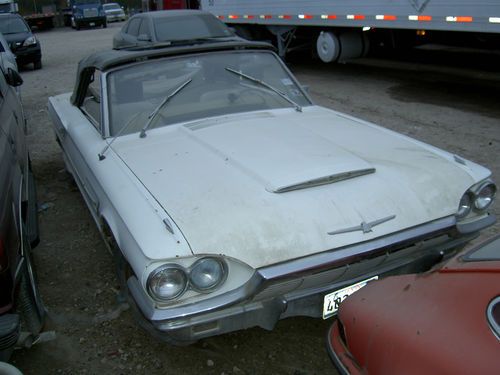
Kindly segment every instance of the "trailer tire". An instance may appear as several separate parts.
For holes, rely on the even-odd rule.
[[[369,41],[365,33],[360,32],[356,31],[349,31],[339,34],[339,40],[341,48],[341,52],[337,60],[342,63],[350,59],[354,59],[366,56],[368,52],[369,48]]]
[[[336,62],[341,52],[341,45],[339,39],[336,34],[330,31],[321,31],[318,36],[316,44],[316,52],[319,58],[325,63]]]

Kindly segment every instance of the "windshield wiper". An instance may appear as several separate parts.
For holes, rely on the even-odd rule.
[[[141,113],[142,112],[137,112],[136,114],[132,116],[129,120],[117,133],[114,137],[104,148],[98,155],[98,156],[101,161],[105,159],[105,152],[109,149],[111,145],[134,121]]]
[[[170,100],[172,98],[192,81],[192,79],[189,79],[183,83],[178,87],[169,95],[156,107],[154,111],[149,114],[148,119],[148,120],[144,126],[141,130],[140,134],[140,138],[142,138],[146,137],[146,131],[149,127],[160,111]]]
[[[254,77],[248,75],[240,71],[227,67],[225,69],[230,72],[240,76],[246,79],[259,84],[264,87],[274,92],[290,103],[294,106],[296,111],[298,112],[302,112],[302,107],[297,103],[291,99],[284,93],[276,88],[265,82]]]

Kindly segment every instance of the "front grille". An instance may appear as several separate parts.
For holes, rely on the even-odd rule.
[[[333,284],[352,283],[352,281],[369,274],[378,272],[384,269],[391,268],[391,265],[407,261],[410,262],[421,257],[426,250],[435,249],[448,242],[450,238],[446,235],[440,236],[417,242],[410,245],[408,244],[396,251],[394,248],[387,248],[382,252],[378,251],[376,256],[367,257],[342,265],[332,265],[325,269],[318,269],[313,272],[309,271],[301,275],[297,275],[292,279],[271,281],[267,282],[263,289],[252,299],[255,301],[261,301],[266,299],[285,295],[291,293],[300,293],[324,287],[327,288]]]
[[[98,16],[98,12],[97,8],[90,8],[88,9],[84,9],[83,12],[83,16],[86,18],[96,17]]]

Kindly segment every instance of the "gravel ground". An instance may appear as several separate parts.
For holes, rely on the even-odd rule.
[[[154,339],[137,326],[128,307],[119,303],[112,259],[105,248],[80,194],[65,172],[60,151],[55,141],[46,107],[47,97],[72,90],[78,60],[92,52],[110,47],[112,36],[121,25],[116,23],[105,29],[75,31],[70,29],[55,30],[39,34],[43,51],[43,69],[36,71],[27,68],[21,72],[26,83],[21,87],[28,122],[30,149],[37,183],[40,206],[41,243],[35,252],[41,291],[50,316],[46,329],[56,331],[56,339],[39,344],[27,350],[17,350],[12,360],[25,374],[177,374],[265,374],[310,374],[335,373],[325,350],[325,337],[330,321],[304,318],[282,320],[272,332],[257,328],[208,339],[187,347],[171,347]],[[498,55],[482,55],[477,58],[492,61],[486,66],[457,66],[454,55],[451,51],[445,64],[439,58],[430,65],[421,62],[367,59],[344,65],[327,65],[297,60],[291,62],[291,68],[303,83],[310,86],[310,92],[318,103],[377,123],[465,157],[489,167],[496,176],[500,176],[500,124]],[[500,232],[500,225],[496,225],[484,232],[483,237]],[[499,216],[500,207],[498,202],[492,210]]]

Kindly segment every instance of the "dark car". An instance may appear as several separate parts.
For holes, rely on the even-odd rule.
[[[23,81],[17,72],[9,68],[4,74],[3,69],[0,75],[0,362],[8,359],[22,331],[31,334],[31,338],[35,339],[43,326],[45,311],[38,292],[32,260],[31,248],[38,243],[38,228],[35,184],[29,161],[29,157],[24,135],[25,120],[20,102],[14,86],[19,86]]]
[[[500,374],[500,235],[471,250],[459,254],[438,269],[419,275],[395,276],[372,282],[340,304],[339,316],[329,332],[327,345],[332,359],[342,374]]]
[[[4,36],[8,43],[12,51],[16,56],[17,62],[19,66],[26,64],[33,63],[34,69],[41,69],[42,63],[41,47],[38,39],[34,36],[25,20],[18,14],[0,14],[0,31]]]
[[[141,13],[133,16],[125,23],[120,32],[115,35],[113,41],[113,48],[117,49],[138,46],[148,46],[190,40],[209,39],[222,41],[233,38],[237,38],[233,32],[222,22],[210,13],[197,10],[170,10],[168,11],[161,11]]]

